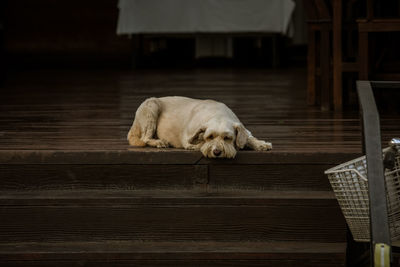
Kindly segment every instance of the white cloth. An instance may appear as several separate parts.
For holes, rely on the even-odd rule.
[[[287,34],[291,16],[295,6],[293,0],[119,0],[119,14],[117,30],[117,34],[160,33],[252,33],[276,33]]]

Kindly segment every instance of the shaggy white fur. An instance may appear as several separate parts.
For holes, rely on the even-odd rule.
[[[135,118],[127,137],[130,145],[137,146],[167,147],[169,146],[194,150],[200,150],[205,157],[214,158],[234,158],[238,150],[246,146],[254,150],[268,150],[272,149],[272,144],[258,139],[252,136],[250,132],[246,129],[237,117],[225,104],[211,100],[200,100],[176,96],[171,97],[151,98],[144,101],[139,107],[136,112]]]

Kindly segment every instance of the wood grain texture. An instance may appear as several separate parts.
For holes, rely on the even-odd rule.
[[[331,190],[329,182],[324,174],[324,170],[328,169],[330,165],[313,165],[289,164],[285,165],[281,164],[261,165],[209,165],[210,185],[213,188],[251,189],[264,190],[318,190],[327,191]]]
[[[204,158],[200,152],[187,150],[170,148],[165,149],[147,148],[129,148],[126,150],[83,150],[85,151],[76,150],[0,150],[0,164],[8,165],[15,164],[75,164],[96,164],[103,165],[108,164],[153,165],[170,164],[174,165],[183,164],[198,164],[202,165],[217,164],[232,164],[236,165],[241,164],[256,164],[260,165],[269,164],[321,164],[325,165],[332,164],[338,164],[356,157],[360,156],[360,153],[332,152],[323,152],[325,153],[307,151],[303,152],[256,151],[239,151],[234,159],[210,159]]]
[[[127,240],[145,241],[247,241],[305,241],[328,242],[345,242],[345,227],[344,220],[334,200],[323,200],[317,201],[289,199],[277,200],[268,201],[262,205],[247,205],[243,203],[237,206],[229,204],[200,204],[184,205],[163,203],[155,205],[143,203],[139,205],[114,203],[101,206],[88,206],[76,203],[68,204],[68,200],[61,205],[25,206],[2,206],[0,211],[1,219],[0,238],[1,242],[44,242]]]
[[[331,187],[323,172],[334,165],[290,164],[224,164],[220,164],[198,165],[140,165],[116,164],[105,165],[95,164],[91,165],[81,164],[20,164],[0,165],[1,176],[0,185],[1,190],[101,190],[138,190],[151,189],[155,190],[178,189],[194,189],[198,185],[207,185],[215,189],[243,189],[266,190],[313,190],[330,191]]]
[[[0,109],[0,266],[11,266],[285,266],[344,266],[345,222],[322,170],[360,155],[361,145],[357,112],[342,113],[322,112],[318,108],[306,106],[306,73],[302,70],[273,71],[259,70],[197,70],[161,71],[148,70],[144,71],[45,71],[12,73],[1,90]],[[212,160],[203,158],[199,152],[176,149],[133,148],[127,145],[126,134],[132,122],[135,110],[148,96],[182,95],[202,99],[211,98],[227,103],[254,135],[272,142],[275,149],[271,152],[240,151],[234,160]],[[382,117],[383,140],[399,130],[397,117]]]
[[[313,254],[317,251],[321,253],[343,253],[345,243],[328,243],[310,242],[306,243],[298,242],[277,242],[199,242],[195,243],[189,242],[144,242],[122,241],[107,241],[105,242],[75,242],[53,243],[31,243],[27,242],[23,243],[0,243],[0,254],[2,258],[6,255],[10,258],[22,252],[35,253],[39,254],[53,249],[55,252],[48,255],[42,255],[48,259],[58,259],[57,253],[71,253],[72,258],[81,251],[85,251],[88,258],[97,259],[102,257],[101,252],[111,253],[119,252],[126,255],[130,258],[152,259],[153,255],[165,258],[185,258],[189,255],[179,255],[180,252],[190,253],[196,255],[200,258],[194,257],[192,259],[209,259],[213,257],[212,253],[215,253],[214,257],[219,257],[224,260],[224,255],[232,259],[237,258],[248,259],[256,257],[275,257],[276,259],[283,258],[281,254],[292,252],[292,255],[285,255],[287,259],[307,257],[308,254]],[[236,252],[246,254],[242,256],[231,254]],[[264,253],[277,254],[273,256],[260,255]],[[144,255],[136,255],[142,253]]]
[[[120,159],[142,162],[154,160],[152,151],[141,156],[126,156],[123,152],[135,153],[140,150],[127,146],[126,135],[133,120],[135,111],[142,101],[153,96],[179,95],[203,99],[210,98],[223,102],[231,108],[254,135],[272,142],[274,146],[273,153],[286,153],[357,154],[361,153],[361,141],[358,111],[334,112],[322,112],[316,107],[306,106],[306,72],[300,69],[281,70],[242,70],[184,70],[102,71],[37,71],[18,73],[10,73],[1,91],[0,106],[0,149],[6,153],[12,153],[15,161],[19,153],[25,155],[31,151],[44,151],[40,153],[87,152],[79,161],[100,152],[104,155],[103,162],[121,154]],[[382,114],[383,143],[387,143],[399,129],[399,118]],[[196,162],[202,155],[190,153],[183,155],[172,149],[167,149],[173,156],[165,156],[163,160],[173,162]],[[63,160],[58,153],[55,157],[47,156],[45,160]],[[107,159],[107,152],[114,154]],[[385,127],[393,127],[389,133]],[[95,160],[103,158],[99,156]]]
[[[0,171],[2,179],[0,179],[0,186],[1,190],[87,190],[136,190],[151,189],[155,190],[170,189],[192,189],[198,184],[208,184],[208,167],[205,165],[103,165],[96,164],[92,165],[65,165],[51,164],[43,165],[39,164],[19,165],[0,165]]]
[[[241,205],[260,206],[279,203],[285,205],[289,205],[295,199],[302,202],[305,205],[313,205],[321,200],[336,206],[334,192],[326,191],[282,191],[238,190],[221,189],[215,190],[183,190],[179,189],[177,190],[62,190],[10,191],[0,191],[0,205],[5,206],[51,206],[70,205],[95,206],[118,205],[224,205],[236,206]]]
[[[97,267],[110,266],[116,267],[125,266],[146,267],[153,266],[165,266],[169,267],[184,266],[209,267],[216,267],[220,266],[229,267],[279,267],[283,266],[288,267],[313,267],[317,266],[326,267],[334,267],[345,266],[343,263],[343,256],[338,256],[333,259],[312,259],[290,260],[276,260],[272,259],[264,260],[266,259],[258,260],[233,260],[229,259],[217,260],[140,260],[100,260],[102,261],[95,260],[89,261],[85,260],[67,261],[58,260],[52,261],[7,261],[1,262],[4,266],[8,266],[12,267],[17,266],[41,267],[58,266],[62,267],[89,266]]]
[[[331,112],[322,112],[316,107],[306,106],[306,74],[304,70],[296,69],[279,71],[273,70],[243,70],[217,70],[115,71],[38,71],[19,73],[11,73],[1,91],[0,134],[0,150],[24,152],[21,150],[48,151],[76,151],[88,153],[87,158],[97,151],[114,153],[139,151],[128,147],[126,139],[126,135],[133,120],[135,111],[142,101],[153,96],[179,95],[203,99],[211,98],[225,103],[233,110],[254,135],[272,142],[274,146],[274,152],[287,153],[361,153],[358,112],[335,113]],[[178,159],[183,162],[197,160],[189,152]],[[143,160],[151,161],[149,154],[143,153]],[[174,161],[178,154],[164,159]],[[196,153],[197,158],[202,156]]]
[[[159,242],[149,242],[110,241],[101,243],[91,242],[40,243],[0,244],[0,262],[6,264],[5,266],[125,266],[283,266],[343,266],[345,247],[345,243],[291,242],[239,242],[235,243],[219,242]]]

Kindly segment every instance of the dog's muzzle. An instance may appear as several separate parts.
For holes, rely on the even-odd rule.
[[[218,149],[214,149],[213,152],[214,156],[219,157],[222,153],[222,151]]]

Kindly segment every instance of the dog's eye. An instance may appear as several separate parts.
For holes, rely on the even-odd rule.
[[[211,135],[206,138],[210,140],[214,139],[214,135]]]
[[[225,139],[223,140],[227,141],[231,141],[232,139],[232,138],[227,136],[223,138]]]

